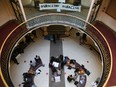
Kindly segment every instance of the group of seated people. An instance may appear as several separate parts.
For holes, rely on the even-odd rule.
[[[30,73],[26,72],[27,73],[23,73],[23,81],[25,81],[21,84],[23,84],[23,87],[30,87],[34,86],[34,80],[33,82],[34,76],[34,75]]]
[[[41,56],[36,55],[33,61],[31,59],[30,62],[30,67],[28,71],[29,72],[23,73],[24,82],[22,83],[23,85],[23,87],[35,87],[34,80],[34,76],[40,74],[41,70],[39,68],[40,66],[44,66],[44,65],[40,57]]]
[[[84,65],[80,65],[80,64],[75,61],[77,60],[71,59],[67,56],[65,56],[64,59],[64,66],[65,64],[68,68],[69,69],[74,69],[74,75],[69,75],[67,78],[68,82],[70,82],[74,81],[74,83],[76,86],[77,87],[85,87],[86,81],[86,75],[85,75],[86,73],[89,77],[90,73],[90,72],[86,69]],[[77,78],[79,75],[79,79],[77,82]],[[89,73],[87,73],[88,71]]]
[[[86,75],[81,75],[79,76],[79,80],[77,80],[78,75],[76,74],[74,75],[69,75],[67,78],[68,82],[70,82],[74,81],[74,83],[76,86],[77,87],[85,87],[86,81]]]
[[[41,66],[45,66],[44,65],[40,57],[41,56],[36,55],[34,59],[35,60],[30,60],[30,68],[34,70],[32,71],[37,71],[35,70]]]
[[[65,65],[69,68],[67,69],[75,69],[75,73],[77,73],[81,75],[81,74],[85,74],[86,73],[89,77],[90,73],[85,67],[83,64],[81,65],[78,63],[77,63],[75,59],[71,59],[67,56],[64,57],[63,66]]]
[[[60,81],[60,78],[62,71],[61,63],[63,62],[63,55],[61,55],[57,58],[56,58],[52,56],[50,60],[49,67],[50,69],[51,67],[52,77],[52,81],[55,81],[56,83],[56,79],[54,78],[59,78]]]
[[[79,76],[86,74],[89,76],[90,75],[90,72],[86,69],[84,65],[79,65],[81,64],[77,63],[75,59],[71,59],[67,56],[63,57],[63,55],[61,55],[57,58],[56,58],[52,56],[50,60],[49,66],[51,69],[53,77],[53,81],[55,81],[55,76],[61,76],[62,70],[64,66],[67,66],[69,70],[70,69],[75,69],[74,72],[74,77],[73,75],[69,75],[67,78],[67,79],[69,82],[74,81],[75,81],[78,75],[81,75]],[[88,71],[89,73],[87,73]]]

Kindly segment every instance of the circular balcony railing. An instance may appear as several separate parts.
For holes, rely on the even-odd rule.
[[[9,66],[10,66],[9,62],[12,50],[15,45],[19,39],[23,37],[27,32],[34,28],[36,28],[48,25],[65,25],[73,27],[76,29],[78,28],[79,29],[85,32],[93,39],[98,46],[98,50],[99,49],[102,60],[102,64],[103,64],[101,79],[99,85],[99,87],[105,86],[110,76],[112,68],[112,55],[110,47],[106,39],[102,33],[95,27],[92,24],[88,23],[84,20],[75,16],[70,15],[66,14],[58,13],[48,13],[50,14],[45,14],[34,17],[26,21],[18,26],[14,29],[12,30],[3,43],[1,49],[0,47],[1,68],[1,75],[3,82],[4,80],[5,87],[14,87],[11,80],[9,72]],[[94,29],[98,34],[99,32],[100,38],[101,36],[104,43],[101,42],[97,36],[96,36],[92,33],[90,32],[92,31],[88,31],[88,28]],[[16,31],[18,30],[20,31],[17,33],[19,33],[18,37],[16,37],[13,41],[9,41],[12,35],[13,36],[15,32]],[[19,30],[20,29],[19,27],[23,26],[26,25],[28,30],[22,31]],[[7,44],[7,48],[6,46]]]

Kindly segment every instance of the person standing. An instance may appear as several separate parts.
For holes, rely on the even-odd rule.
[[[80,34],[80,45],[85,44],[85,43],[87,40],[87,36],[84,32],[81,36]]]
[[[26,43],[29,44],[30,42],[34,42],[34,41],[29,34],[25,36],[26,40]]]
[[[53,42],[56,43],[56,37],[54,33],[53,36]]]
[[[33,29],[32,34],[36,39],[37,37],[37,35],[36,30],[34,30]]]
[[[35,8],[39,7],[39,5],[40,1],[38,0],[34,0],[34,6]]]
[[[16,58],[15,52],[14,54],[13,52],[11,59],[14,63],[18,65],[19,63]]]

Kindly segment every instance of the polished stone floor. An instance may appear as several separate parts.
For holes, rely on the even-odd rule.
[[[21,84],[23,81],[23,77],[22,75],[23,73],[28,71],[29,67],[29,61],[34,59],[35,55],[39,55],[42,59],[42,60],[45,65],[45,67],[40,67],[41,71],[41,73],[35,76],[34,81],[37,87],[49,87],[49,65],[48,67],[50,56],[50,42],[49,40],[45,40],[42,36],[37,36],[39,37],[34,39],[35,42],[30,43],[25,49],[23,54],[22,54],[16,59],[18,60],[20,64],[18,65],[11,62],[10,68],[11,78],[15,87],[23,87],[23,85]],[[91,72],[90,76],[87,76],[87,82],[85,87],[91,87],[91,83],[95,81],[97,78],[101,76],[102,68],[102,64],[99,59],[99,55],[93,50],[90,50],[88,46],[86,45],[79,45],[79,40],[71,37],[67,37],[65,38],[61,38],[62,40],[62,46],[63,54],[64,56],[68,56],[69,58],[74,59],[80,64],[82,64]],[[67,76],[74,73],[74,71],[73,69],[69,70],[65,65],[64,70],[64,79],[65,87],[75,87],[74,82],[69,83],[67,80]]]

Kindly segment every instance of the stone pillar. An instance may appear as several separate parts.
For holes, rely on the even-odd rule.
[[[44,36],[48,35],[47,26],[43,27],[44,32]]]
[[[70,31],[69,33],[70,27],[66,27],[66,30],[65,35],[68,36],[70,35]]]

